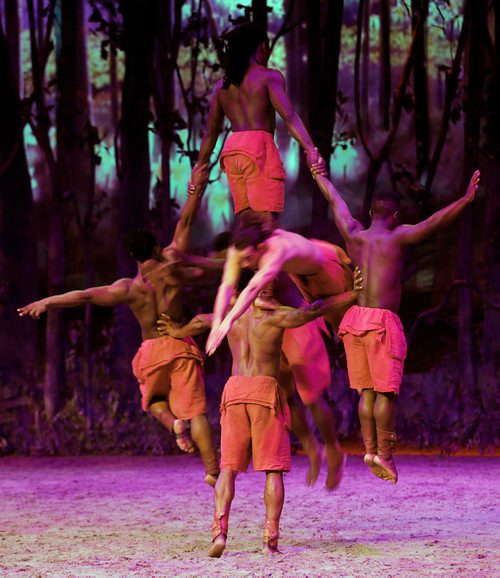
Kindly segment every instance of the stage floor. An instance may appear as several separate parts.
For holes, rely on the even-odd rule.
[[[332,494],[323,490],[324,471],[314,489],[305,487],[306,457],[293,456],[293,471],[285,477],[286,497],[281,526],[281,556],[265,557],[260,554],[264,474],[252,472],[238,476],[231,515],[228,547],[220,560],[207,558],[213,509],[211,488],[204,484],[200,459],[186,455],[167,457],[0,458],[0,576],[8,576],[352,576],[500,576],[500,462],[498,458],[397,456],[401,480],[395,485],[375,479],[356,454],[349,456],[342,485]]]

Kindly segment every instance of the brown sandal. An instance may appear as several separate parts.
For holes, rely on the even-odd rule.
[[[219,558],[225,549],[228,531],[228,518],[224,512],[214,515],[214,520],[212,524],[212,545],[207,556]]]

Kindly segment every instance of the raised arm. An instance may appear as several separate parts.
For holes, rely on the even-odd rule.
[[[219,100],[219,92],[222,82],[220,82],[217,86],[209,108],[206,131],[203,137],[197,162],[197,166],[209,163],[211,155],[215,147],[219,135],[222,129],[223,121],[225,115]]]
[[[283,120],[290,134],[299,144],[305,152],[308,165],[322,161],[324,163],[319,154],[306,127],[301,119],[294,109],[290,99],[286,91],[286,83],[282,74],[276,70],[268,70],[268,76],[267,87],[270,100],[274,108]]]
[[[470,203],[474,200],[476,191],[479,185],[480,177],[480,173],[477,169],[472,176],[467,190],[464,196],[430,216],[429,218],[415,225],[404,225],[397,228],[394,232],[394,239],[401,244],[417,244],[427,237],[450,224],[465,208]]]
[[[172,337],[180,339],[200,334],[210,329],[213,318],[213,314],[199,314],[186,324],[182,325],[174,321],[167,315],[163,313],[157,323],[158,331],[159,335],[169,335]]]
[[[205,186],[207,181],[208,173],[208,166],[206,164],[194,167],[189,189],[187,199],[181,211],[180,217],[175,230],[172,241],[169,247],[173,247],[183,252],[187,250],[189,242],[192,226],[197,214]]]
[[[354,231],[362,229],[361,223],[353,218],[347,205],[330,180],[325,176],[317,172],[315,167],[313,172],[313,176],[324,197],[331,206],[337,228],[346,241]]]
[[[123,303],[128,303],[130,299],[130,279],[121,279],[111,285],[98,287],[89,288],[85,290],[77,290],[58,295],[54,295],[32,303],[18,309],[19,315],[22,316],[29,315],[34,318],[37,319],[50,308],[69,308],[87,304],[88,303],[101,306],[114,306]]]

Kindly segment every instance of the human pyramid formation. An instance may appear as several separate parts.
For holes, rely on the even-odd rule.
[[[371,209],[371,225],[366,229],[352,217],[346,204],[327,177],[326,166],[289,99],[281,72],[266,68],[270,52],[267,34],[252,23],[237,27],[227,35],[225,76],[215,89],[202,146],[188,186],[188,195],[170,244],[162,249],[148,230],[131,231],[124,243],[139,268],[135,278],[121,279],[110,285],[51,296],[18,309],[20,314],[37,318],[49,308],[77,306],[88,303],[105,306],[127,303],[141,326],[143,341],[132,363],[142,393],[142,406],[174,434],[180,448],[190,453],[198,447],[206,472],[205,481],[214,487],[215,511],[209,557],[220,557],[226,546],[229,516],[237,473],[246,471],[252,457],[254,470],[266,472],[263,553],[278,553],[279,523],[284,501],[283,472],[290,471],[290,427],[297,434],[309,458],[308,485],[316,483],[323,452],[305,419],[303,411],[294,401],[294,386],[312,415],[325,444],[327,468],[326,488],[333,491],[341,481],[345,458],[338,442],[333,417],[323,395],[330,382],[329,362],[321,334],[325,319],[344,342],[351,387],[360,392],[358,411],[365,450],[364,461],[376,477],[396,484],[398,475],[393,456],[395,445],[395,400],[399,392],[407,349],[403,329],[397,313],[401,296],[400,280],[405,246],[417,243],[451,222],[474,198],[480,175],[476,170],[464,196],[416,225],[398,225],[399,199],[391,192],[375,196]],[[274,139],[276,111],[282,117],[290,133],[305,151],[307,163],[317,184],[331,206],[337,228],[345,240],[348,256],[341,248],[324,241],[308,239],[277,227],[277,215],[284,210],[284,170]],[[187,256],[191,231],[208,177],[208,163],[226,116],[233,130],[221,153],[221,167],[226,172],[238,221],[222,259]],[[192,336],[210,330],[205,352],[211,356],[227,335],[232,357],[232,373],[224,389],[221,402],[221,460],[219,465],[206,412],[206,400],[202,369],[203,357]],[[196,282],[210,270],[223,270],[212,314],[200,314],[184,325],[182,310],[183,287]],[[256,271],[248,281],[243,270]],[[191,422],[191,438],[185,422]]]

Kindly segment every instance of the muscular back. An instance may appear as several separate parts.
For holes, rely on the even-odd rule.
[[[228,89],[218,88],[218,97],[221,107],[231,123],[233,131],[264,130],[274,135],[275,128],[275,110],[270,99],[267,86],[268,82],[276,72],[258,64],[249,67],[242,82],[239,87],[231,84]]]
[[[152,266],[144,273],[139,272],[137,276],[131,280],[129,292],[130,297],[128,304],[140,324],[143,339],[149,339],[158,337],[157,327],[156,323],[161,314],[166,313],[173,321],[181,321],[182,313],[181,295],[182,291],[182,279],[174,272],[169,264],[160,262],[152,263]]]
[[[228,336],[233,362],[232,375],[257,376],[269,376],[277,378],[279,373],[281,347],[284,329],[272,324],[273,311],[262,310],[252,305],[234,324]]]
[[[388,309],[397,312],[399,308],[401,297],[401,273],[403,261],[402,247],[397,241],[393,231],[387,229],[379,232],[368,229],[354,232],[346,241],[348,252],[355,264],[360,268],[363,278],[363,288],[358,294],[358,305],[365,307],[372,307]]]

